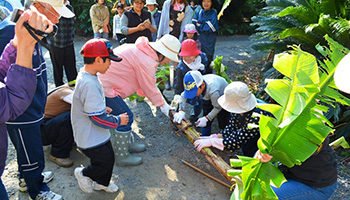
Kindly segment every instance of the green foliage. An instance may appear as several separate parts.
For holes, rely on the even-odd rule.
[[[229,78],[226,73],[227,67],[228,66],[223,65],[222,62],[223,56],[218,57],[218,55],[214,61],[213,60],[214,64],[214,67],[213,67],[216,72],[216,75],[223,77],[228,83],[231,83],[232,82]]]
[[[262,50],[277,49],[281,52],[287,50],[287,45],[290,44],[300,44],[303,49],[319,57],[319,53],[315,48],[316,44],[326,45],[327,43],[323,37],[323,36],[327,34],[344,46],[348,48],[350,47],[350,39],[349,35],[350,31],[350,25],[349,21],[350,17],[349,11],[350,7],[350,0],[300,0],[296,1],[288,0],[270,0],[266,2],[267,6],[263,8],[261,12],[252,18],[253,24],[251,25],[256,26],[256,32],[252,37],[253,40],[261,40],[259,39],[269,38],[270,43],[256,43],[251,47],[257,50]],[[281,44],[286,44],[283,48]]]
[[[329,41],[329,48],[320,45],[316,47],[325,58],[321,62],[316,60],[314,56],[301,50],[299,46],[292,46],[292,51],[276,55],[274,60],[273,67],[285,76],[283,79],[279,79],[267,80],[268,84],[265,91],[279,104],[267,104],[259,105],[259,108],[271,112],[275,117],[260,116],[259,128],[261,137],[258,142],[258,146],[261,152],[269,154],[273,156],[273,162],[278,161],[288,167],[299,165],[312,155],[332,130],[329,126],[333,126],[319,111],[326,112],[327,108],[324,104],[329,105],[339,102],[346,105],[350,105],[350,100],[337,92],[333,79],[333,75],[337,64],[344,55],[344,48],[326,35],[326,40]],[[285,180],[282,173],[278,169],[272,162],[262,163],[257,159],[245,157],[238,157],[242,160],[243,166],[242,171],[243,191],[239,197],[243,199],[277,199],[269,184],[279,187]],[[319,70],[318,64],[322,65],[322,70]]]

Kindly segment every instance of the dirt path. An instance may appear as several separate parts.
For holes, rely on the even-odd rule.
[[[225,187],[209,179],[198,173],[181,163],[181,158],[215,177],[225,180],[209,163],[203,156],[194,149],[192,144],[183,136],[179,138],[172,130],[170,121],[155,107],[147,100],[141,103],[134,101],[128,103],[134,114],[134,123],[132,127],[137,141],[148,145],[147,151],[135,155],[143,157],[144,161],[142,165],[134,167],[114,167],[112,181],[118,185],[121,190],[116,194],[110,194],[103,192],[95,192],[92,194],[87,194],[81,191],[73,174],[75,167],[82,165],[87,165],[89,162],[87,158],[75,149],[71,150],[71,157],[75,162],[73,167],[67,168],[61,168],[49,161],[49,157],[50,147],[45,147],[46,166],[45,170],[52,170],[55,174],[55,178],[49,184],[51,190],[62,195],[65,200],[83,200],[87,199],[100,200],[111,200],[115,199],[136,200],[142,200],[146,199],[151,200],[198,200],[202,199],[219,200],[230,199],[231,192]],[[253,53],[249,46],[250,43],[247,36],[235,36],[233,37],[220,37],[217,43],[216,52],[219,55],[224,55],[224,62],[229,68],[230,73],[245,67],[241,60],[245,60],[258,55]],[[4,183],[9,194],[10,200],[19,199],[28,199],[28,195],[25,193],[18,192],[17,169],[15,151],[12,145],[10,145],[6,169],[2,177]],[[77,66],[82,67],[82,62],[81,58],[78,54],[82,44],[86,41],[80,38],[76,43]],[[51,89],[52,87],[52,70],[48,70],[48,75]],[[48,65],[48,69],[52,69],[47,52],[45,55]],[[166,94],[172,100],[173,91],[167,91]],[[224,158],[227,162],[229,158]]]

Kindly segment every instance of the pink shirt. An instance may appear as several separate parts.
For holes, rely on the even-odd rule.
[[[105,96],[109,98],[113,98],[119,95],[124,99],[137,91],[138,95],[147,97],[154,105],[159,107],[164,105],[164,100],[162,95],[156,85],[156,80],[155,75],[158,64],[158,57],[155,50],[151,48],[147,37],[139,37],[134,44],[124,44],[114,49],[113,52],[124,60],[117,62],[112,61],[111,65],[105,74],[98,74],[104,89]]]

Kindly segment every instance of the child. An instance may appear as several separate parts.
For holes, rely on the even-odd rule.
[[[202,9],[200,5],[198,5],[198,0],[189,0],[190,7],[191,7],[194,12],[194,13],[198,12]]]
[[[225,110],[218,104],[218,100],[221,95],[223,95],[225,88],[228,84],[225,79],[219,76],[213,74],[209,74],[202,76],[199,71],[188,71],[185,76],[183,83],[185,89],[181,96],[181,100],[179,106],[179,112],[174,115],[174,122],[180,123],[185,117],[185,106],[187,99],[192,99],[196,97],[202,97],[203,101],[203,117],[199,118],[195,123],[197,127],[201,127],[201,132],[202,136],[209,136],[211,133],[211,124],[217,114],[218,116],[219,129],[223,129],[227,125],[229,117],[229,113]]]
[[[192,22],[195,25],[199,35],[199,39],[201,43],[201,51],[203,52],[207,55],[209,63],[213,60],[216,40],[218,28],[217,12],[216,11],[212,6],[213,3],[212,0],[203,0],[202,3],[202,9],[198,12],[195,13]]]
[[[194,24],[188,24],[185,26],[184,33],[185,33],[184,40],[189,39],[194,39],[192,40],[196,41],[198,49],[201,49],[201,44],[198,38],[198,34],[197,32]]]
[[[80,167],[76,168],[74,174],[78,181],[80,188],[85,192],[90,193],[94,190],[103,190],[110,193],[118,192],[118,186],[110,182],[114,163],[114,152],[110,140],[111,135],[108,129],[114,129],[119,125],[126,125],[129,119],[128,115],[124,113],[118,116],[108,115],[113,110],[106,108],[104,92],[101,83],[96,73],[105,73],[108,69],[112,60],[118,62],[122,59],[113,54],[110,41],[103,39],[91,39],[83,46],[80,52],[84,57],[84,66],[78,75],[75,90],[73,96],[71,116],[74,138],[78,148],[80,148],[85,155],[90,158],[90,165],[84,168]]]
[[[157,4],[156,0],[146,0],[146,6],[149,12],[151,12],[153,19],[154,19],[157,30],[158,30],[159,25],[161,16],[161,11],[159,11],[157,7],[158,7],[158,2]],[[152,38],[154,43],[155,42],[157,38],[157,33],[152,33]]]
[[[121,18],[125,10],[124,9],[123,4],[118,4],[117,6],[117,10],[118,14],[114,16],[113,21],[113,38],[117,40],[118,40],[119,44],[121,44],[121,40],[126,37],[126,36],[122,34],[121,29]]]
[[[205,70],[205,66],[207,66],[207,59],[206,55],[199,50],[198,51],[197,45],[195,41],[191,39],[188,39],[183,41],[181,47],[181,51],[178,55],[182,57],[182,60],[176,68],[174,84],[175,95],[181,95],[181,94],[184,90],[183,80],[186,73],[191,70],[196,70],[200,72],[201,74],[205,74],[206,68]],[[194,108],[191,113],[190,120],[191,121],[196,121],[201,111],[201,102],[199,98],[195,98],[190,102],[189,103],[194,106]]]
[[[262,100],[257,100],[254,95],[249,90],[248,86],[242,82],[236,81],[231,83],[225,88],[224,93],[218,100],[218,103],[222,108],[231,113],[229,122],[223,131],[219,135],[214,134],[209,137],[197,140],[194,144],[198,151],[205,147],[213,146],[221,150],[227,150],[234,151],[242,148],[243,154],[245,156],[253,157],[255,153],[258,149],[257,142],[260,137],[259,126],[250,128],[247,125],[252,124],[260,125],[259,124],[260,115],[268,116],[272,116],[272,114],[256,107],[256,104]]]

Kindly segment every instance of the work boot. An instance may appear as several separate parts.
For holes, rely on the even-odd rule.
[[[73,165],[73,161],[68,157],[69,158],[58,158],[51,155],[50,155],[49,159],[56,164],[62,167],[71,167]]]
[[[146,145],[144,144],[135,143],[134,140],[134,136],[132,132],[130,130],[130,137],[131,135],[129,142],[129,147],[128,151],[131,153],[138,153],[142,152],[146,150]]]
[[[143,161],[141,157],[133,156],[128,152],[130,136],[130,131],[123,132],[121,131],[117,131],[114,129],[110,129],[112,135],[113,135],[115,143],[114,142],[115,148],[115,164],[118,166],[135,166],[139,165],[143,163]]]

